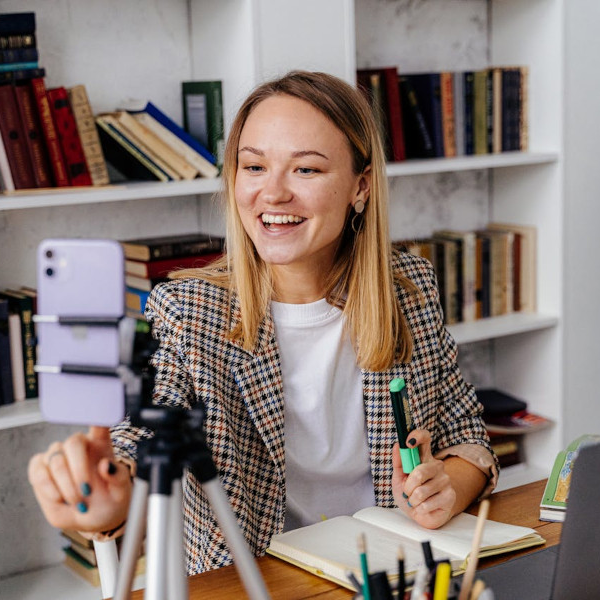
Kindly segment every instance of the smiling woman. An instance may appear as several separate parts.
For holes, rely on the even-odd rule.
[[[228,139],[223,170],[227,216],[227,253],[220,261],[202,269],[176,272],[172,280],[154,287],[145,314],[161,344],[151,360],[156,369],[154,403],[188,408],[204,404],[206,437],[226,493],[250,548],[257,555],[263,554],[274,534],[330,516],[352,513],[368,505],[397,506],[423,527],[439,527],[481,495],[492,491],[499,473],[480,415],[482,411],[471,386],[464,381],[456,363],[457,346],[444,327],[433,267],[424,259],[392,251],[388,233],[387,184],[382,146],[368,103],[356,89],[332,75],[297,71],[259,86],[240,107]],[[54,445],[30,461],[30,480],[46,517],[57,527],[81,529],[100,539],[120,533],[130,489],[130,470],[135,469],[137,442],[149,434],[125,422],[108,432],[98,428]],[[188,573],[194,573],[231,563],[231,556],[198,479],[187,471],[184,483],[184,517]],[[409,474],[403,473],[388,385],[396,377],[405,379],[415,428],[402,443],[419,449],[421,463]],[[59,452],[63,460],[49,460]]]

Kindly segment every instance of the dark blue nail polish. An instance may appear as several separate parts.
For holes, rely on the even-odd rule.
[[[81,489],[83,496],[87,497],[88,496],[91,494],[91,489],[90,485],[86,482],[85,482],[81,484]]]
[[[77,504],[77,508],[79,512],[84,513],[86,513],[88,509],[88,508],[85,502],[82,501]]]
[[[404,499],[408,499],[408,495],[407,497],[406,493],[403,492],[402,495]]]
[[[408,500],[407,503],[408,507],[412,508],[412,506]]]
[[[109,462],[108,467],[108,471],[109,475],[112,475],[116,474],[117,470],[117,469],[116,465],[112,462]]]
[[[412,438],[408,440],[408,444],[412,447],[413,445],[414,447],[416,443],[416,439],[414,438]]]

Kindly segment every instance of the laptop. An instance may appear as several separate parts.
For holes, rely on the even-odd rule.
[[[600,444],[586,445],[580,449],[574,464],[569,494],[568,506],[559,545],[544,549],[477,572],[477,577],[481,579],[493,590],[495,600],[596,600],[600,599]]]

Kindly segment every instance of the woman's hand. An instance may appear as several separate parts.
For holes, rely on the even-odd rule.
[[[111,531],[126,520],[132,486],[129,468],[124,464],[115,461],[108,428],[90,427],[88,434],[76,433],[65,441],[52,443],[46,452],[34,455],[29,462],[28,476],[38,502],[48,522],[57,528],[91,532]]]
[[[405,513],[421,525],[430,529],[438,528],[451,519],[456,501],[456,494],[450,476],[446,473],[443,462],[434,458],[431,452],[431,434],[425,430],[414,430],[408,436],[407,443],[409,447],[419,447],[421,464],[408,475],[403,472],[398,443],[393,446],[393,466],[392,489],[396,505]]]

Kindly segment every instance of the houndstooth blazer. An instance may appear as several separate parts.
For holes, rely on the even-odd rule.
[[[199,279],[186,279],[163,283],[153,289],[147,304],[146,315],[161,343],[153,359],[157,372],[154,400],[165,405],[191,407],[200,397],[205,405],[206,438],[224,489],[251,550],[258,556],[264,553],[272,536],[283,529],[285,508],[284,410],[280,358],[271,315],[266,317],[260,329],[256,348],[250,353],[227,338],[232,320],[239,319],[239,307],[235,306],[229,318],[227,291]],[[397,292],[414,339],[412,362],[381,372],[362,371],[365,413],[375,496],[378,506],[394,506],[391,488],[392,462],[391,449],[397,438],[389,399],[388,384],[393,377],[403,377],[406,381],[416,427],[430,430],[433,440],[432,449],[440,458],[453,453],[479,466],[491,476],[498,472],[480,416],[481,408],[472,389],[463,379],[456,364],[457,346],[443,326],[436,280],[431,265],[423,259],[402,253],[394,255],[394,268],[408,276],[422,291],[424,302],[398,288]],[[184,478],[184,524],[188,572],[192,574],[229,564],[232,560],[225,540],[199,482],[189,473]],[[126,422],[112,429],[115,452],[126,460],[135,460],[136,441],[146,433],[132,428]]]

